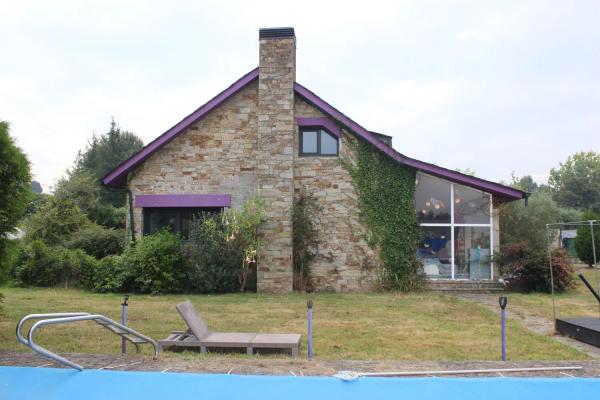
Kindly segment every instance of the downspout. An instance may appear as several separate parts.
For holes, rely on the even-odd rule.
[[[135,243],[136,239],[135,230],[134,220],[133,209],[133,196],[131,190],[128,188],[126,189],[127,193],[128,200],[129,222],[131,238],[131,242]]]

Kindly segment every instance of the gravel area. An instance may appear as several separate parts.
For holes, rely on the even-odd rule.
[[[213,354],[206,356],[191,354],[184,355],[164,353],[156,360],[140,355],[118,355],[62,354],[67,358],[80,364],[86,368],[116,370],[141,371],[219,373],[270,375],[318,375],[323,376],[332,375],[342,370],[366,372],[405,371],[425,371],[538,367],[581,366],[581,370],[508,373],[489,373],[469,376],[507,376],[600,377],[600,361],[533,361],[511,362],[490,361],[448,362],[439,361],[419,362],[393,361],[360,361],[352,360],[342,361],[318,360],[308,361],[303,359],[259,357],[248,357]],[[32,353],[2,351],[0,355],[0,365],[12,366],[63,367]]]

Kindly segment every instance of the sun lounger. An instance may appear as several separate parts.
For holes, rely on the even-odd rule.
[[[180,347],[193,347],[200,348],[201,352],[206,352],[208,348],[245,348],[248,355],[253,353],[255,349],[279,349],[290,350],[293,357],[298,357],[301,335],[297,334],[231,333],[219,333],[210,331],[190,301],[188,300],[176,306],[178,312],[189,328],[187,331],[174,331],[165,339],[158,342],[161,348],[173,346]]]

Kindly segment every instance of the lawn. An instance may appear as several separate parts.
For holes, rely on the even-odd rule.
[[[132,295],[128,312],[130,326],[156,339],[163,339],[172,330],[184,329],[184,325],[174,308],[175,304],[189,298],[200,311],[207,324],[215,331],[297,332],[303,334],[302,354],[306,355],[306,299],[311,298],[314,302],[314,356],[321,359],[472,360],[499,360],[499,319],[484,307],[439,294],[429,293],[409,294],[295,294],[279,295],[255,294],[152,296]],[[0,317],[0,350],[28,350],[16,341],[14,331],[18,319],[28,313],[67,311],[84,311],[104,314],[116,320],[120,319],[121,296],[113,294],[97,294],[71,289],[37,289],[3,288],[5,316]],[[68,331],[66,326],[46,327],[37,334],[37,341],[52,350],[60,352],[115,353],[121,351],[119,338],[93,323],[85,322]],[[518,322],[508,321],[508,355],[511,360],[587,359],[586,355],[563,345],[548,337],[527,332]]]
[[[557,318],[564,317],[600,317],[600,311],[598,302],[584,285],[582,281],[577,277],[576,285],[575,289],[559,294],[555,295],[556,313]],[[508,293],[510,304],[523,310],[530,314],[543,317],[552,320],[552,298],[550,294],[534,293],[530,294]],[[590,268],[586,268],[577,272],[582,272],[590,284],[597,290],[596,276],[596,272]]]

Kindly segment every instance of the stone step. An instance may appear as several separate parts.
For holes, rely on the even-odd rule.
[[[451,293],[453,292],[458,293],[498,293],[504,291],[504,286],[502,283],[495,281],[456,281],[446,280],[442,281],[438,280],[434,281],[433,280],[427,282],[426,286],[428,290],[433,291]]]

